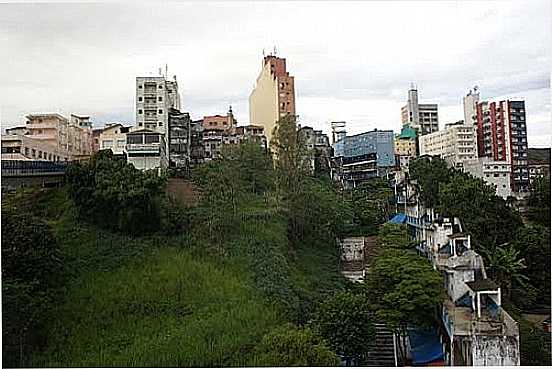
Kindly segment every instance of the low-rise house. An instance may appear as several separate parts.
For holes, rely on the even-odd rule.
[[[103,150],[107,150],[108,149],[112,151],[114,155],[124,155],[126,144],[126,135],[129,131],[131,127],[126,127],[119,123],[108,123],[102,131],[101,131],[99,139],[100,149]]]
[[[141,129],[126,133],[126,145],[125,152],[127,156],[127,161],[132,164],[138,169],[144,170],[153,169],[161,170],[167,168],[169,163],[167,154],[164,134],[148,129]]]

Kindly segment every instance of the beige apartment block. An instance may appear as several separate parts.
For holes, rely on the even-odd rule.
[[[91,125],[88,117],[71,115],[71,121],[57,113],[48,113],[46,114],[31,114],[27,116],[26,129],[26,135],[53,147],[59,152],[71,159],[77,156],[85,156],[91,154],[93,145]]]
[[[477,159],[477,139],[474,125],[463,124],[463,120],[458,122],[445,125],[445,129],[443,130],[424,135],[419,137],[419,141],[420,155],[437,155],[445,160],[451,165],[455,167],[462,167],[463,163],[469,160]]]
[[[254,125],[259,125],[264,127],[264,131],[268,141],[270,142],[276,122],[281,118],[287,115],[296,116],[295,101],[294,77],[289,75],[286,69],[286,59],[270,55],[263,58],[263,62],[262,69],[257,79],[256,84],[249,98],[250,118],[250,123]]]
[[[121,124],[118,123],[114,124],[107,124],[105,128],[101,131],[99,139],[100,150],[104,150],[109,149],[116,155],[123,155],[125,150],[126,142],[126,135],[129,131],[130,127],[126,127]]]
[[[70,159],[65,150],[60,150],[55,146],[42,140],[33,138],[34,137],[18,134],[1,135],[1,160],[26,160],[61,161],[66,161]]]

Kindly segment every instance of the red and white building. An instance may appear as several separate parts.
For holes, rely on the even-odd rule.
[[[464,100],[464,106],[465,112],[472,111],[471,122],[476,124],[478,157],[490,157],[494,161],[505,161],[511,166],[510,181],[512,192],[528,192],[529,186],[528,150],[525,104],[524,100],[508,100],[497,102],[479,101],[479,93],[469,94]]]

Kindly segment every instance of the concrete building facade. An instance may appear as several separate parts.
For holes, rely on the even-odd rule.
[[[132,164],[135,168],[143,170],[155,169],[160,170],[167,168],[169,163],[168,156],[166,150],[165,135],[155,131],[147,129],[142,129],[129,132],[126,135],[127,142],[125,150],[127,157],[127,161]]]
[[[126,135],[129,131],[131,127],[126,127],[119,123],[108,123],[102,131],[101,131],[99,139],[99,144],[100,150],[105,150],[110,149],[114,155],[123,155],[125,151],[126,143]]]
[[[483,179],[488,184],[496,188],[496,195],[505,199],[512,195],[511,183],[510,180],[511,168],[509,163],[505,161],[494,161],[488,157],[483,157],[475,160],[467,161],[463,163],[463,170],[468,173],[469,173],[475,177]]]
[[[37,139],[30,136],[18,134],[9,134],[1,136],[1,160],[27,160],[59,162],[61,161],[65,162],[71,160],[71,157],[68,155],[66,150],[60,149],[56,146],[49,143],[43,140]]]
[[[320,172],[330,172],[330,160],[332,156],[332,148],[330,145],[328,136],[320,130],[316,130],[311,127],[306,126],[298,128],[298,133],[302,138],[303,142],[306,146],[309,154],[309,158],[311,173]]]
[[[438,104],[420,104],[418,100],[418,90],[412,85],[408,92],[407,104],[401,108],[401,120],[403,125],[408,125],[418,130],[420,136],[435,132],[439,130],[438,121]]]
[[[70,160],[79,156],[86,156],[91,154],[93,146],[91,123],[89,117],[72,115],[70,120],[57,113],[48,113],[44,114],[28,114],[24,135],[31,137],[48,145],[55,148],[57,152],[61,153]]]
[[[166,145],[165,151],[169,152],[169,111],[171,108],[180,110],[180,98],[178,90],[178,85],[175,76],[173,81],[167,80],[165,76],[152,76],[148,77],[136,77],[136,130],[148,129],[165,135],[164,141]]]
[[[447,124],[443,130],[432,133],[419,137],[419,143],[420,155],[424,155],[439,156],[452,166],[460,169],[465,161],[472,160],[476,160],[478,156],[477,151],[477,141],[475,127],[470,124],[465,124],[461,121],[455,123]]]
[[[482,257],[471,248],[471,236],[466,233],[459,218],[438,214],[433,208],[426,208],[419,198],[417,185],[407,182],[405,186],[406,191],[406,223],[418,243],[417,250],[427,257],[435,269],[443,275],[446,293],[446,297],[441,305],[441,324],[438,331],[446,365],[459,366],[520,366],[520,347],[519,328],[517,323],[502,306],[501,289],[496,283],[488,278]]]
[[[263,126],[265,134],[269,143],[276,123],[279,119],[287,115],[296,117],[295,98],[294,77],[290,75],[286,68],[286,59],[277,57],[274,55],[264,56],[261,71],[256,81],[256,84],[249,98],[249,115],[251,124]]]
[[[351,136],[347,136],[334,144],[334,156],[332,159],[332,178],[342,183],[344,187],[349,188],[355,187],[368,179],[378,176],[384,176],[395,166],[394,143],[394,138],[393,131],[388,130],[382,131],[375,130]]]

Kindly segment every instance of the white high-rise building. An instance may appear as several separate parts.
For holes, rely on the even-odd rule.
[[[438,155],[446,161],[452,166],[457,167],[462,167],[464,162],[477,159],[477,138],[475,128],[472,124],[465,124],[461,121],[455,123],[447,124],[444,130],[424,135],[419,137],[419,143],[420,155]]]
[[[408,92],[408,97],[407,104],[401,108],[401,117],[403,126],[408,125],[418,130],[420,136],[435,132],[439,130],[438,123],[438,104],[419,104],[418,99],[418,91],[413,84]]]
[[[473,92],[471,89],[468,93],[463,99],[464,115],[464,122],[467,124],[477,124],[477,104],[479,101],[480,93],[479,95],[479,90],[477,86],[473,87]]]
[[[178,85],[175,76],[173,81],[166,80],[165,76],[159,76],[153,77],[136,77],[136,130],[144,129],[148,129],[165,135],[165,142],[168,142],[169,124],[169,108],[180,109],[180,99],[178,91]]]

